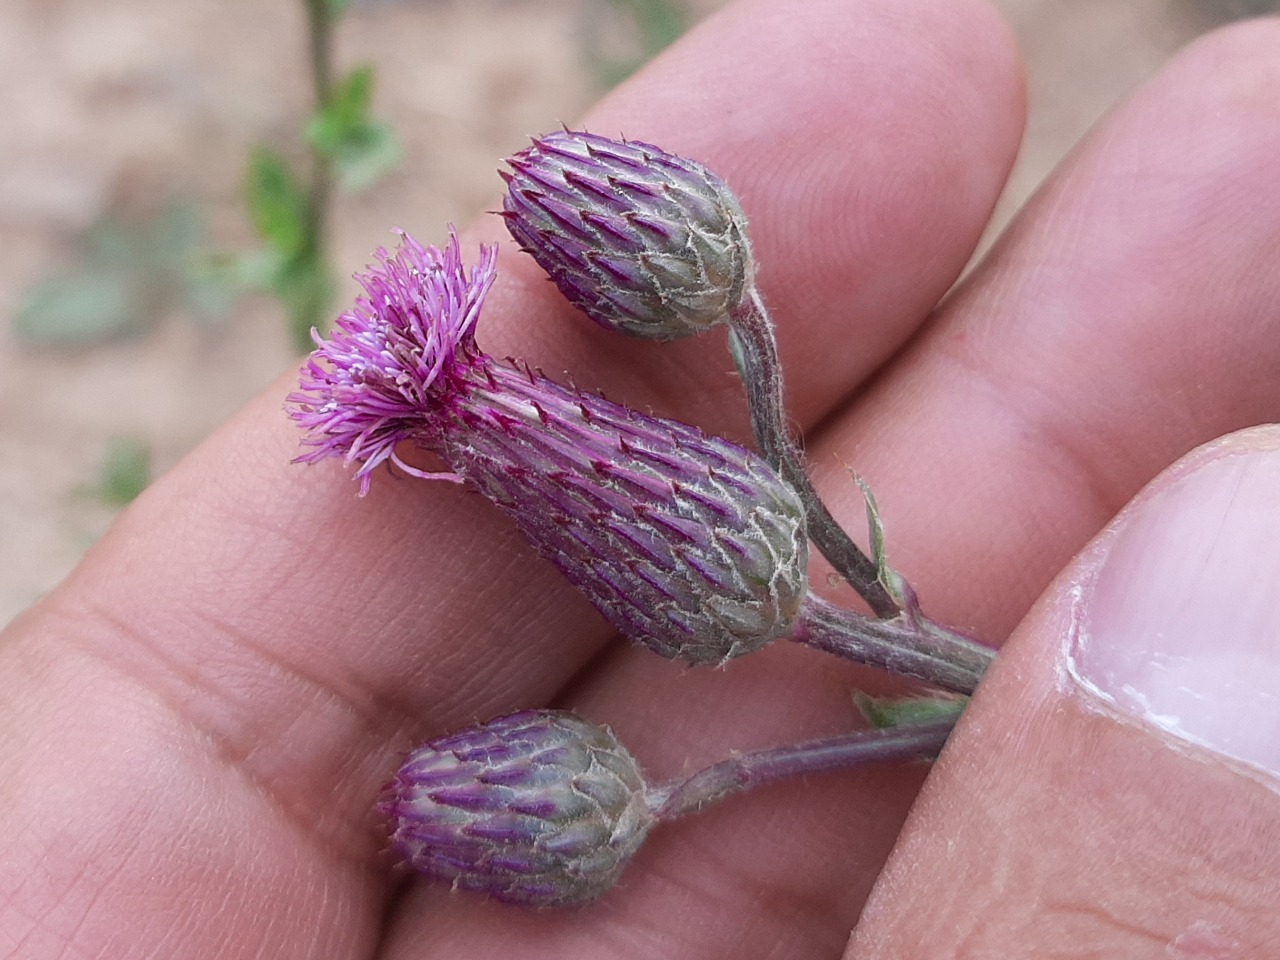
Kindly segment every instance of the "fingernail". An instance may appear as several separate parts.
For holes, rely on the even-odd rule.
[[[1091,582],[1086,585],[1067,664],[1079,683],[1122,713],[1169,734],[1280,777],[1280,450],[1275,449],[1275,435],[1258,433],[1266,448],[1222,447],[1215,455],[1162,482],[1119,519]]]

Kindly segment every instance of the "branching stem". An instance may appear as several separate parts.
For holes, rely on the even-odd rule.
[[[887,569],[877,547],[877,559],[869,558],[842,529],[822,501],[804,467],[802,451],[786,425],[781,370],[773,324],[757,291],[753,287],[729,318],[757,443],[765,457],[797,491],[805,507],[809,537],[842,577],[862,596],[879,620],[874,620],[811,596],[806,603],[805,618],[792,639],[840,656],[961,693],[971,693],[994,656],[995,651],[922,615],[911,587]],[[868,499],[875,546],[882,536],[873,502]],[[885,580],[895,583],[892,591]]]

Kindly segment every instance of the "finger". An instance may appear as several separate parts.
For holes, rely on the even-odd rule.
[[[853,462],[877,491],[895,563],[919,591],[928,609],[996,641],[1010,630],[1051,577],[1149,478],[1190,449],[1230,430],[1277,418],[1280,341],[1271,332],[1280,278],[1273,266],[1280,249],[1280,194],[1272,184],[1271,159],[1280,139],[1280,120],[1274,112],[1276,23],[1261,21],[1212,34],[1191,47],[1093,133],[1025,210],[989,257],[873,390],[838,418],[810,456],[816,473],[848,518],[857,516],[862,504],[842,465]]]
[[[1049,579],[1048,564],[1077,550],[1137,487],[1185,449],[1225,430],[1279,414],[1280,345],[1267,329],[1280,275],[1261,267],[1280,255],[1280,198],[1271,169],[1279,126],[1273,86],[1275,27],[1263,25],[1217,35],[1192,48],[1090,137],[967,286],[940,312],[922,338],[824,433],[812,455],[830,492],[850,491],[842,512],[854,522],[863,509],[839,462],[854,462],[875,481],[889,526],[891,558],[921,589],[927,608],[998,640]],[[777,790],[658,834],[642,851],[601,926],[518,918],[506,924],[466,901],[431,923],[459,953],[509,950],[534,924],[548,955],[587,954],[587,940],[661,928],[662,943],[626,941],[630,956],[819,955],[853,925],[875,868],[912,796],[911,772],[864,773]],[[637,754],[662,775],[742,749],[830,732],[851,720],[848,677],[802,651],[769,649],[709,679],[696,674],[660,694],[653,664],[621,650],[586,681],[574,701],[590,716],[607,719]]]
[[[299,436],[281,413],[282,382],[139,499],[67,584],[7,633],[3,656],[19,677],[7,715],[24,718],[5,730],[6,807],[27,845],[2,861],[19,874],[36,849],[46,866],[36,874],[9,877],[23,891],[4,921],[31,936],[36,915],[44,933],[96,949],[176,938],[230,954],[255,949],[296,957],[323,943],[336,955],[367,950],[381,890],[368,861],[379,842],[367,808],[410,728],[417,735],[546,698],[608,637],[599,620],[548,566],[532,562],[505,522],[479,499],[440,484],[385,481],[362,502],[340,469],[292,467]],[[852,109],[846,88],[869,88],[927,117],[932,135],[906,145],[933,151],[934,161],[866,156],[902,181],[860,201],[859,216],[889,222],[890,207],[907,197],[926,208],[950,211],[948,223],[889,234],[900,249],[915,235],[926,266],[900,261],[921,285],[941,289],[960,268],[1013,153],[1021,100],[1008,47],[988,16],[963,4],[943,15],[922,2],[917,25],[886,0],[855,8],[831,0],[747,5],[694,36],[659,69],[709,72],[695,108],[647,112],[641,101],[661,87],[656,78],[638,81],[590,123],[669,143],[705,145],[707,162],[747,171],[762,214],[756,245],[772,276],[806,279],[773,297],[777,307],[815,326],[788,328],[789,345],[828,324],[835,263],[865,254],[868,238],[840,228],[857,182],[794,216],[832,244],[814,266],[805,247],[787,245],[786,206],[804,194],[779,192],[765,172],[828,182],[849,153],[860,108],[879,117],[880,102]],[[545,282],[535,297],[515,281],[486,314],[487,342],[554,369],[571,366],[583,327],[575,317],[549,315]],[[853,382],[868,361],[850,351],[847,379],[826,355],[823,380],[799,380],[793,392],[800,409],[819,410],[833,381]],[[621,383],[659,362],[627,348],[602,367],[599,379]],[[935,177],[934,164],[957,156],[973,166],[959,195]],[[125,851],[120,845],[141,808],[158,812],[145,841]],[[946,78],[957,72],[984,110],[956,110]],[[60,844],[68,808],[83,808],[84,844]],[[870,56],[857,39],[867,29],[900,57]],[[68,781],[64,761],[90,765],[101,778]],[[753,124],[732,127],[719,121],[749,103]],[[913,63],[908,82],[890,88],[883,72]],[[627,400],[663,402],[662,391],[647,383]],[[795,67],[820,51],[829,62],[820,74]],[[896,314],[899,340],[917,319],[904,309]],[[829,113],[841,126],[814,128],[805,118]],[[843,48],[863,50],[863,60],[839,61]],[[857,304],[869,314],[881,305],[877,294]],[[540,333],[521,323],[548,314]],[[707,409],[724,424],[739,415]],[[44,802],[56,783],[60,804]],[[718,358],[705,369],[728,371]]]
[[[1274,897],[1280,878],[1280,697],[1280,605],[1269,588],[1280,572],[1280,430],[1270,427],[1238,434],[1196,452],[1155,481],[1058,579],[1015,633],[927,786],[846,955],[868,960],[905,957],[1108,956],[1155,960],[1270,957],[1280,932]]]

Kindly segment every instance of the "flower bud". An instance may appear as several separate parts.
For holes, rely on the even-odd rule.
[[[456,888],[485,892],[504,902],[544,907],[578,905],[594,900],[611,888],[655,821],[646,803],[646,785],[636,762],[609,730],[565,711],[527,709],[436,740],[414,749],[386,789],[378,806],[391,820],[391,847],[421,874],[451,883]]]
[[[531,147],[507,160],[513,172],[502,174],[508,185],[502,212],[512,237],[543,267],[569,301],[603,326],[650,339],[669,340],[696,333],[726,321],[730,311],[741,302],[752,281],[752,260],[746,233],[746,219],[735,196],[718,176],[699,164],[638,141],[619,141],[567,129],[535,139]]]

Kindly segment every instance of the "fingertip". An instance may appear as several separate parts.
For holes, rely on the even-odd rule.
[[[1280,654],[1273,639],[1280,634],[1280,598],[1264,586],[1280,578],[1280,460],[1280,428],[1251,430],[1198,450],[1152,482],[1106,530],[1081,564],[1086,572],[1077,589],[1079,611],[1064,657],[1066,675],[1083,698],[1174,745],[1195,745],[1219,760],[1240,763],[1280,789]]]
[[[1279,662],[1273,641],[1280,609],[1263,585],[1275,580],[1280,509],[1280,427],[1262,427],[1236,434],[1202,447],[1155,480],[1052,584],[1007,643],[928,781],[847,954],[867,959],[966,952],[984,956],[1041,956],[1074,942],[1082,955],[1138,957],[1264,957],[1280,933],[1270,896],[1280,878],[1280,851],[1271,828],[1280,809],[1280,758],[1273,744],[1280,725]]]

